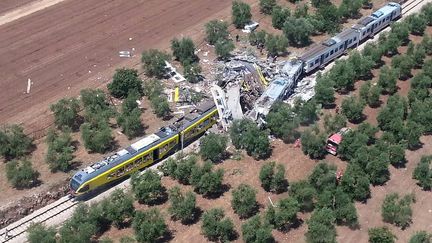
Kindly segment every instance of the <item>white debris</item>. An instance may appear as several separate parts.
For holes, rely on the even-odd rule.
[[[29,77],[27,84],[27,88],[26,93],[29,94],[30,92],[31,87],[32,83],[31,79]]]
[[[119,57],[123,57],[130,58],[131,56],[131,55],[130,51],[119,51]]]

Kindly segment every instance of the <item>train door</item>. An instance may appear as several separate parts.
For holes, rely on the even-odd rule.
[[[375,35],[374,34],[374,31],[376,27],[377,24],[373,23],[375,24],[372,24],[371,29],[371,36]]]
[[[154,150],[153,151],[153,161],[157,161],[159,158],[159,148],[158,148]]]
[[[320,65],[323,65],[324,63],[324,55],[325,54],[321,55],[320,60]]]

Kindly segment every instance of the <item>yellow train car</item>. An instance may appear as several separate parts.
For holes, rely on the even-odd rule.
[[[157,132],[137,141],[129,146],[81,170],[74,174],[70,181],[70,193],[75,196],[87,193],[97,188],[130,175],[168,156],[177,150],[190,143],[210,128],[217,122],[218,114],[217,110],[213,102],[210,102],[198,107],[190,113],[179,119],[173,124],[167,127],[163,127]]]

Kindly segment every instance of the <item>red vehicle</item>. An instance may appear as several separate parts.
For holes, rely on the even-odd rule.
[[[333,155],[337,155],[337,149],[340,143],[342,142],[343,136],[345,134],[351,130],[348,128],[342,128],[340,131],[330,136],[327,141],[326,149],[329,153]]]

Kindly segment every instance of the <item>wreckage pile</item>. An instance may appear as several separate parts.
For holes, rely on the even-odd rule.
[[[219,62],[218,65],[224,67],[219,69],[222,75],[216,76],[218,86],[224,88],[227,93],[227,105],[226,109],[230,110],[234,119],[240,119],[244,112],[247,117],[259,122],[263,122],[262,118],[267,115],[272,105],[275,101],[285,99],[289,93],[298,92],[295,96],[305,100],[309,99],[314,95],[309,92],[314,87],[309,85],[302,85],[300,88],[294,89],[302,72],[302,62],[292,57],[289,61],[276,61],[272,58],[261,60],[252,55],[247,55],[244,53],[235,54],[228,62]],[[239,105],[229,101],[237,95],[231,91],[234,87],[239,88],[240,98],[239,100],[242,112],[237,112]],[[305,80],[306,84],[310,83],[309,80]],[[241,116],[235,115],[241,113]]]
[[[169,97],[169,101],[177,103],[176,109],[179,110],[173,114],[182,113],[185,108],[189,108],[195,104],[193,97],[200,96],[207,99],[213,95],[216,104],[225,106],[219,109],[224,111],[223,117],[228,120],[237,119],[241,119],[245,116],[260,123],[264,122],[264,118],[268,113],[274,102],[278,100],[284,100],[290,94],[290,98],[284,101],[291,104],[296,99],[309,100],[314,94],[313,90],[315,81],[314,77],[305,79],[299,81],[303,66],[302,62],[295,58],[291,58],[287,61],[283,60],[278,61],[274,58],[261,59],[252,54],[247,54],[247,52],[237,52],[227,61],[222,61],[218,60],[211,64],[210,74],[208,79],[203,77],[202,81],[196,84],[185,83],[183,77],[181,80],[173,78],[174,86],[166,90]],[[177,84],[182,81],[181,85]]]

